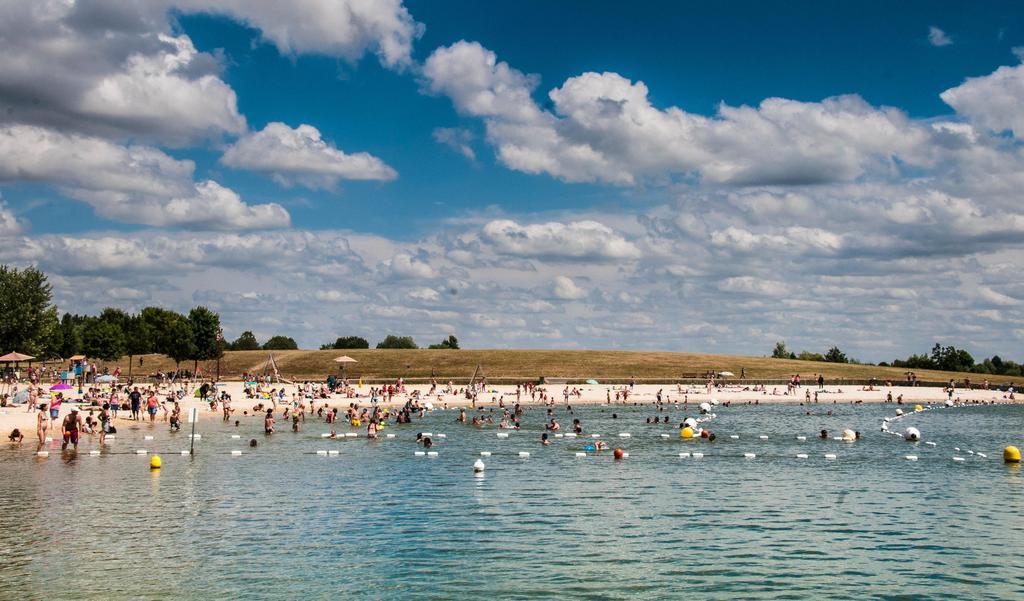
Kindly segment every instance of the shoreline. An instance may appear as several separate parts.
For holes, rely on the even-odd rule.
[[[569,398],[570,405],[607,405],[610,395],[612,405],[653,404],[660,389],[664,405],[692,404],[695,410],[698,403],[716,400],[722,404],[806,404],[808,390],[811,396],[810,404],[828,405],[849,404],[897,404],[896,399],[902,394],[904,405],[944,403],[948,398],[944,389],[932,387],[883,386],[867,391],[865,387],[834,385],[818,389],[817,385],[797,387],[787,395],[785,386],[768,387],[763,391],[725,387],[708,392],[707,387],[686,387],[671,385],[636,384],[626,402],[614,400],[616,392],[630,389],[628,385],[601,385],[567,386],[571,392],[574,388],[581,394]],[[441,393],[428,397],[429,385],[409,385],[406,393],[395,395],[391,401],[379,401],[378,405],[385,408],[402,407],[410,397],[410,392],[419,390],[421,403],[432,403],[435,409],[471,407],[472,401],[457,393]],[[0,434],[5,442],[13,429],[19,429],[27,441],[32,442],[37,434],[36,411],[28,412],[24,404],[0,408]],[[245,398],[243,381],[223,382],[218,383],[218,390],[227,392],[232,398],[232,419],[254,416],[251,409],[263,400]],[[955,389],[952,399],[963,403],[1010,404],[1019,402],[1000,390]],[[506,407],[516,403],[515,385],[493,385],[478,394],[477,409],[496,407],[503,396]],[[325,404],[330,408],[346,409],[351,402],[364,406],[370,405],[370,385],[364,384],[356,389],[357,397],[335,394],[326,399],[313,399],[313,406],[318,408]],[[211,411],[208,405],[193,396],[194,385],[180,402],[182,413],[182,429],[187,429],[189,409],[199,407],[199,420],[223,418],[222,410]],[[520,405],[527,406],[564,405],[563,384],[538,387],[548,392],[550,398],[545,401],[538,395],[536,399],[525,393],[520,396]],[[120,417],[131,412],[122,409],[114,422],[114,427],[150,423],[144,409],[140,421]],[[91,407],[72,403],[65,400],[57,420],[62,420],[74,405],[86,416]],[[299,389],[297,384],[283,384],[288,398]],[[157,415],[155,424],[166,424],[162,408]],[[60,425],[50,422],[49,433],[51,437]],[[158,394],[162,398],[168,390],[165,386]],[[813,401],[816,390],[819,394],[817,403]],[[887,399],[891,392],[893,399],[891,403]],[[280,388],[281,383],[269,387]]]

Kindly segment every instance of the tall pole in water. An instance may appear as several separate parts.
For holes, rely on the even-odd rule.
[[[190,443],[190,456],[194,456],[195,427],[198,416],[198,408],[192,407],[190,410],[190,420],[192,424],[191,430]]]

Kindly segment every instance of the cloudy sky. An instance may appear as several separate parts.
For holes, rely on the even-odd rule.
[[[764,354],[781,338],[793,349],[822,351],[836,343],[856,358],[877,361],[928,349],[936,341],[1019,359],[1024,325],[1024,7],[1015,2],[786,3],[736,2],[654,4],[371,0],[0,0],[0,260],[49,272],[61,311],[94,312],[109,304],[133,310],[152,303],[182,310],[201,303],[221,312],[226,336],[288,334],[309,348],[350,333],[376,341],[388,333],[411,334],[423,345],[453,333],[468,347],[638,348]]]

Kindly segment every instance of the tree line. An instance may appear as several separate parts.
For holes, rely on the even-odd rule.
[[[1001,359],[997,354],[978,363],[969,352],[951,345],[944,346],[936,342],[930,353],[914,354],[905,359],[895,359],[890,362],[878,362],[879,367],[895,367],[909,369],[921,369],[1012,376],[1024,376],[1024,365],[1013,361]],[[789,351],[784,341],[778,341],[773,349],[772,358],[793,359],[839,363],[860,363],[849,358],[837,346],[833,346],[824,354],[803,351],[799,354]]]
[[[369,349],[369,341],[359,336],[345,336],[337,338],[335,342],[321,345],[320,350],[337,349]],[[411,336],[388,335],[374,347],[380,349],[416,349],[420,348]],[[456,350],[460,348],[458,341],[454,335],[450,335],[437,344],[428,345],[427,349],[447,349]]]

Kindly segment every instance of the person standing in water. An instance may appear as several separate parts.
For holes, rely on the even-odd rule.
[[[47,404],[44,403],[39,405],[39,411],[37,415],[37,433],[40,447],[44,444],[50,422]]]
[[[265,433],[270,434],[274,433],[274,425],[273,410],[268,408],[266,415],[264,424],[265,428]]]

